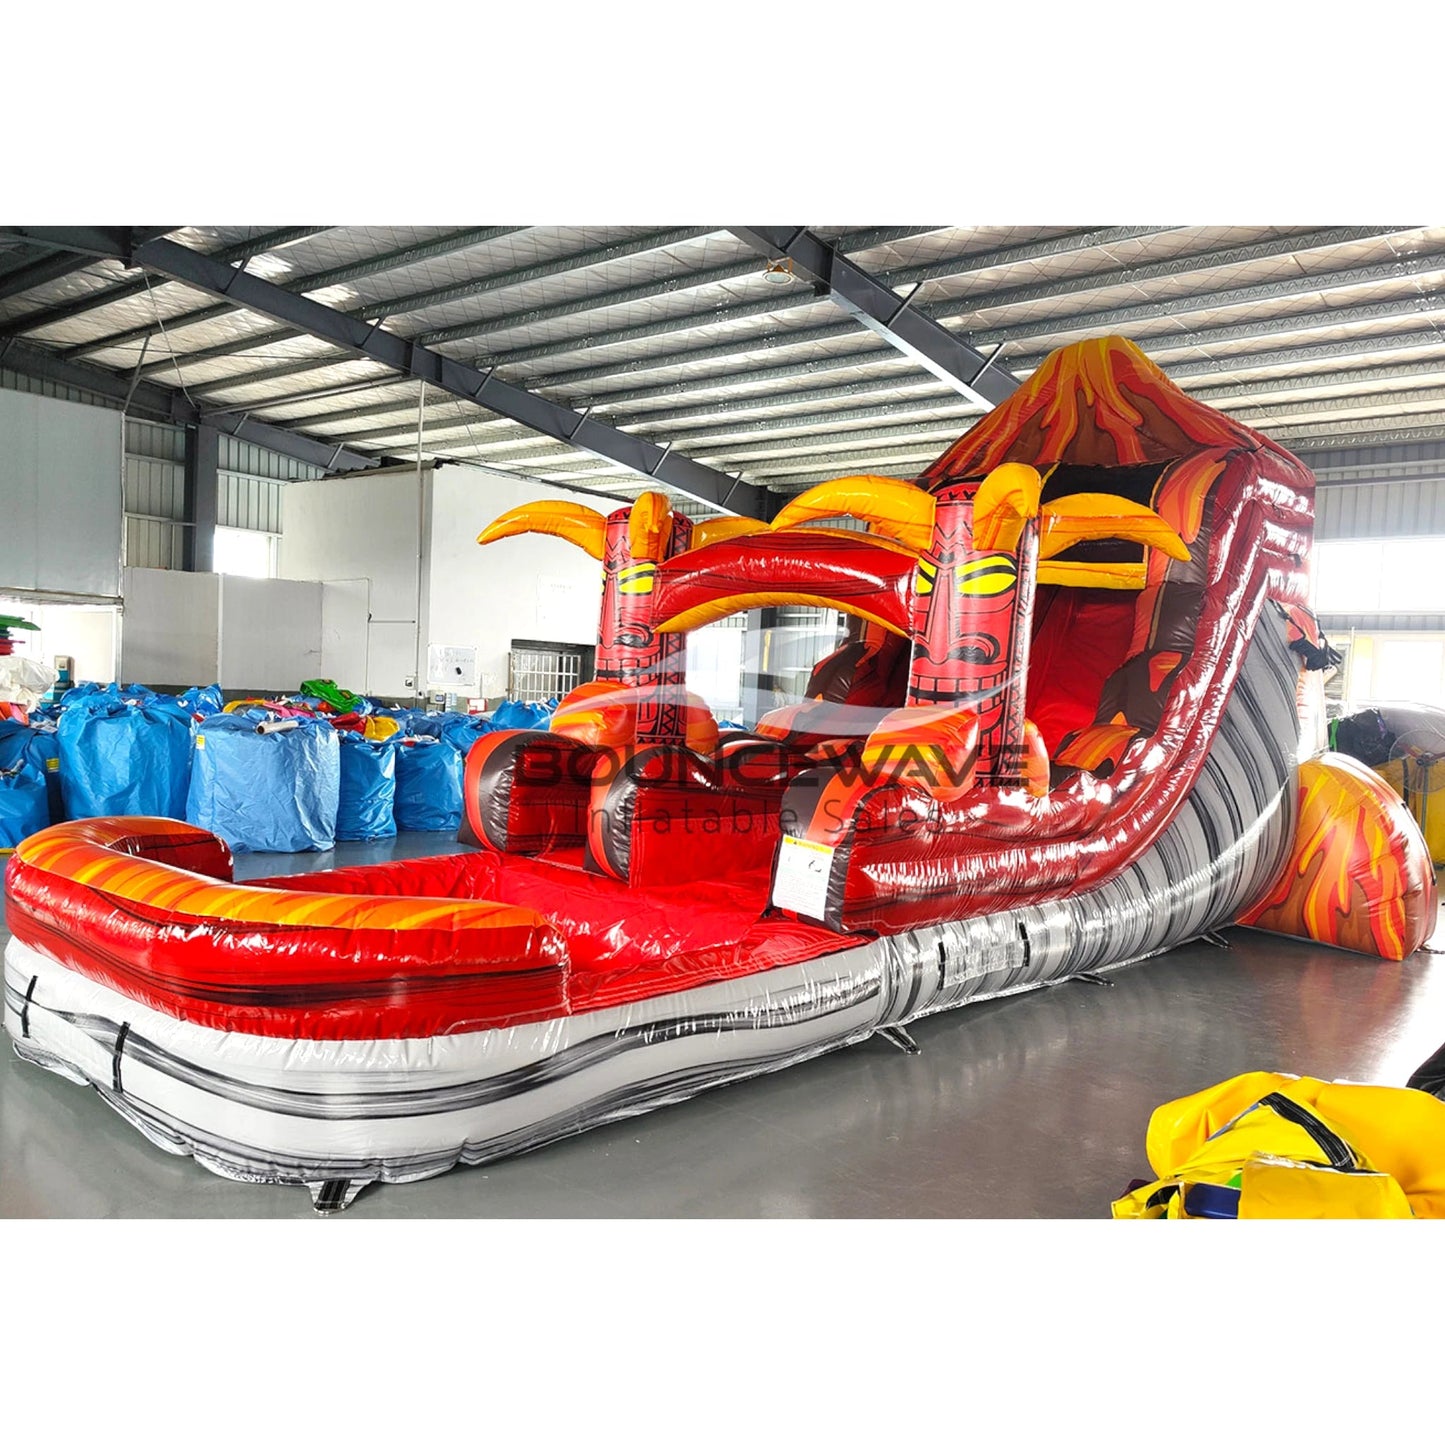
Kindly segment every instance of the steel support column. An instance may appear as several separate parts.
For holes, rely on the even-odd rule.
[[[368,323],[166,240],[155,240],[136,250],[136,264],[296,328],[356,356],[371,360],[403,376],[415,377],[443,391],[513,419],[539,433],[617,463],[653,481],[732,513],[766,518],[773,500],[766,491],[672,453],[671,449],[618,430],[586,414],[555,403],[498,378],[494,371],[482,372]]]
[[[807,229],[794,227],[731,227],[733,233],[764,255],[789,260],[797,273],[825,288],[831,299],[860,322],[956,390],[990,410],[1008,398],[1017,388],[1019,381],[956,335],[910,306],[910,297],[901,298]]]
[[[184,473],[184,517],[187,524],[183,537],[183,568],[193,572],[209,572],[214,570],[214,551],[215,533],[219,512],[219,431],[213,426],[195,425],[186,429]]]

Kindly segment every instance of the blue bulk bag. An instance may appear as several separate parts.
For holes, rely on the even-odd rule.
[[[15,768],[25,757],[31,736],[31,729],[27,724],[14,719],[0,719],[0,771],[8,771]]]
[[[178,697],[168,694],[152,694],[143,700],[143,705],[149,709],[173,715],[189,728],[194,718],[193,712]]]
[[[403,706],[390,706],[382,704],[368,698],[364,700],[370,705],[368,711],[371,716],[391,718],[403,725],[414,709]]]
[[[397,830],[394,812],[396,789],[396,747],[391,741],[373,742],[357,733],[343,731],[337,734],[340,746],[340,793],[335,835],[338,840],[365,841],[394,836]]]
[[[45,783],[50,823],[62,822],[65,816],[60,784],[58,736],[53,726],[44,727],[28,726],[13,720],[0,720],[0,772],[23,766]]]
[[[100,691],[66,707],[58,724],[60,775],[65,816],[74,819],[120,815],[184,817],[190,770],[190,721],[178,708],[154,705],[149,699],[128,704],[115,692]]]
[[[58,734],[54,726],[38,728],[32,726],[30,738],[26,750],[26,759],[32,767],[43,775],[45,781],[50,823],[59,823],[66,818],[61,783]]]
[[[217,714],[196,724],[191,780],[185,813],[186,821],[219,835],[235,852],[284,853],[327,850],[334,847],[340,788],[340,747],[336,732],[329,724],[308,718],[278,720],[260,708],[233,714]],[[258,733],[258,723],[277,730]]]
[[[452,747],[438,740],[420,738],[396,744],[396,785],[394,815],[397,829],[408,831],[457,831],[460,826],[463,803],[463,764],[460,754]]]
[[[51,706],[61,713],[83,701],[102,692],[101,685],[94,683],[79,683],[73,685],[57,697]]]
[[[443,740],[451,744],[464,760],[473,744],[482,736],[495,730],[495,725],[491,720],[478,716],[473,717],[455,716],[443,723],[441,734]]]
[[[509,701],[499,704],[492,716],[492,722],[495,729],[547,729],[557,705],[555,699],[547,703],[532,703]]]
[[[224,707],[224,699],[219,685],[214,684],[201,687],[192,687],[179,696],[178,702],[193,716],[208,716],[222,711]]]
[[[0,855],[7,855],[27,837],[49,826],[50,821],[45,782],[26,765],[20,764],[9,770],[0,770]]]

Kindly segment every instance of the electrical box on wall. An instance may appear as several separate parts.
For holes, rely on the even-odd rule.
[[[454,646],[434,644],[428,647],[428,665],[427,686],[453,694],[469,694],[476,691],[478,676],[478,649],[474,646]]]

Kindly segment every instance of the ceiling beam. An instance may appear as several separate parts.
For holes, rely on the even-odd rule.
[[[826,441],[863,422],[923,424],[947,415],[961,431],[979,418],[976,407],[929,378],[919,379],[923,390],[901,395],[895,383],[877,380],[833,389],[840,401],[864,387],[877,394],[869,405],[823,407],[825,393],[778,396],[776,408],[760,416],[734,420],[718,415],[710,423],[645,416],[609,420],[627,430],[643,425],[654,435],[666,428],[674,445],[703,460],[704,449],[756,437],[772,439],[813,434]],[[1227,385],[1192,385],[1187,389],[1194,398],[1229,412],[1255,426],[1248,410],[1269,407],[1269,419],[1306,412],[1367,411],[1393,405],[1414,406],[1443,399],[1438,385],[1428,392],[1390,382],[1445,382],[1445,351],[1432,358],[1398,365],[1266,377]],[[446,399],[427,413],[426,432],[430,440],[463,432],[498,456],[535,443],[535,434],[499,419],[485,424],[486,436],[476,437],[478,427],[457,422],[454,400]],[[415,396],[353,410],[390,420],[345,433],[352,444],[377,444],[415,433]],[[336,414],[314,418],[314,426],[327,430],[347,424]],[[732,409],[759,408],[757,399],[730,404]]]
[[[997,306],[1052,300],[1089,291],[1234,267],[1302,252],[1319,252],[1366,240],[1408,236],[1413,228],[1335,227],[1315,229],[1134,263],[997,292],[947,298],[922,307],[936,319]],[[676,384],[592,395],[576,388],[593,380],[611,381],[641,371],[749,354],[749,381],[784,376],[795,368],[755,368],[756,351],[774,344],[771,338],[747,342],[740,340],[612,365],[603,364],[526,380],[531,389],[565,388],[562,399],[581,409],[591,405],[610,410],[620,402],[681,392]],[[879,273],[891,287],[983,271],[1025,260],[1111,247],[1178,229],[1165,226],[1073,231],[1020,246],[948,257]],[[817,303],[813,291],[798,284],[779,298],[716,308],[707,313],[527,346],[475,360],[476,365],[512,366],[544,356],[590,350],[671,333]],[[334,358],[316,355],[246,374],[191,385],[198,395],[232,392],[269,379],[305,375],[335,364]],[[791,330],[782,341],[789,345],[859,335],[855,326],[844,324]],[[504,329],[539,317],[539,313],[513,313],[460,329]],[[795,372],[803,376],[840,367],[843,358],[823,358]],[[899,354],[871,346],[847,364],[857,365]],[[976,346],[1013,336],[1011,327],[971,336]],[[718,378],[693,378],[686,387],[717,391]],[[849,251],[861,247],[857,233],[840,237],[836,245]],[[414,338],[424,343],[453,337],[426,330]],[[286,405],[286,397],[255,399],[270,409]],[[1172,336],[1151,338],[1153,344],[1175,349],[1178,343]],[[588,310],[593,302],[583,298],[562,306]],[[1346,279],[1338,273],[1316,273],[1320,282]],[[229,344],[234,348],[259,345],[260,337]],[[1016,354],[1009,359],[1016,373],[1027,369]],[[1347,271],[1348,284],[1365,279]],[[682,279],[692,281],[708,273],[695,273]],[[594,301],[611,299],[603,292]]]
[[[435,332],[420,331],[409,339],[427,345],[495,331],[507,331],[547,320],[712,285],[722,280],[759,274],[755,260],[679,275],[613,291],[598,293],[522,313],[508,313]],[[850,250],[861,250],[935,232],[939,228],[895,227],[845,233],[838,243]],[[326,425],[406,410],[406,401],[392,405],[370,405],[315,418]],[[266,379],[266,372],[200,384],[191,388],[201,394]],[[313,393],[302,392],[258,401],[255,408],[272,410],[305,400]],[[564,343],[553,343],[538,349],[541,354],[550,354],[559,348],[573,352],[588,345],[587,338],[576,338]],[[690,326],[714,323],[722,311],[683,320]],[[334,358],[318,358],[304,365],[334,364]],[[1053,237],[1047,254],[1057,254],[1061,241]],[[527,354],[507,353],[508,360],[526,359]],[[775,310],[776,302],[764,302],[759,309]],[[184,360],[203,359],[197,353]],[[477,363],[485,367],[485,357]]]
[[[1017,388],[1019,381],[962,338],[910,307],[911,296],[902,298],[805,227],[733,227],[734,234],[764,255],[788,261],[794,271],[820,286],[846,312],[950,386],[989,410],[1007,399]]]
[[[414,339],[428,345],[484,337],[581,314],[725,284],[730,281],[752,279],[761,275],[756,258],[750,252],[744,259],[693,270],[540,306],[531,310],[475,319],[418,333]],[[903,226],[845,233],[836,244],[842,249],[854,252],[938,232],[938,227]]]
[[[40,330],[145,292],[147,280],[142,278],[96,291],[81,297],[9,320],[0,329],[0,337],[23,335]],[[252,256],[274,252],[330,229],[326,227],[291,227],[269,231],[216,252],[217,258],[228,262],[247,259]]]
[[[1174,279],[1312,250],[1333,248],[1373,236],[1407,234],[1368,228],[1333,228],[1296,235],[1064,277],[1040,283],[931,301],[918,307],[936,322],[1001,308],[1028,305],[1159,280]],[[1285,277],[1225,291],[1205,291],[1155,302],[1134,303],[1084,313],[1092,330],[1120,330],[1162,316],[1205,312],[1223,305],[1252,305],[1294,295],[1404,279],[1432,269],[1445,269],[1445,252],[1326,272],[1293,272]],[[627,376],[680,364],[747,356],[752,366],[759,346],[756,338],[740,332],[739,339],[688,351],[658,353],[621,363],[600,362],[531,378],[536,387],[566,386]],[[672,318],[651,327],[599,333],[586,339],[591,352],[614,343],[647,339],[724,320],[732,321],[768,311],[767,301],[730,307],[704,318]],[[1012,348],[1028,336],[1047,337],[1074,329],[1076,314],[980,329],[975,320],[970,339],[975,348],[1007,342]],[[857,327],[835,323],[793,328],[773,344],[792,348],[849,337]],[[549,343],[546,349],[531,347],[496,354],[490,359],[504,367],[568,349],[560,343]],[[816,303],[815,295],[803,294],[774,303],[773,310]],[[883,275],[888,289],[911,281],[911,267]],[[900,299],[889,289],[895,307]]]
[[[1273,427],[1269,434],[1271,439],[1293,452],[1296,447],[1316,452],[1339,447],[1413,442],[1445,436],[1445,410],[1402,417],[1370,417],[1338,420],[1332,423],[1328,433],[1319,433],[1317,422]]]
[[[771,501],[761,490],[594,419],[422,347],[351,316],[166,240],[155,240],[136,251],[138,264],[299,330],[340,349],[514,419],[536,431],[605,458],[723,510],[764,518]]]
[[[635,287],[599,293],[522,312],[513,312],[416,334],[413,339],[427,345],[469,339],[612,306],[722,284],[729,280],[760,274],[756,259],[687,272]],[[932,281],[1100,249],[1164,234],[1179,227],[1100,227],[1073,231],[1021,244],[936,259],[882,272],[890,285]],[[507,364],[634,339],[642,339],[813,303],[818,298],[800,284],[793,292],[757,302],[716,306],[701,317],[691,316],[590,336],[536,344],[506,353]],[[897,227],[843,232],[834,244],[850,253],[940,231],[939,227]],[[473,364],[484,367],[496,359],[482,352],[472,357]],[[283,406],[297,397],[293,394],[267,400],[267,406]]]
[[[1253,399],[1300,392],[1306,397],[1342,394],[1349,395],[1391,395],[1397,390],[1384,383],[1431,378],[1445,378],[1445,351],[1437,351],[1435,355],[1422,360],[1364,368],[1336,369],[1290,373],[1224,385],[1202,385],[1185,388],[1192,397],[1224,410],[1235,406],[1257,404]]]
[[[63,278],[92,264],[95,258],[68,252],[61,252],[33,262],[0,276],[0,301]]]
[[[655,436],[666,430],[674,444],[697,456],[701,443],[751,435],[777,435],[830,428],[866,420],[902,419],[929,410],[946,412],[966,423],[976,418],[961,410],[970,404],[932,379],[920,375],[910,381],[890,375],[831,387],[767,393],[656,411],[607,416],[611,423],[624,429],[643,428]],[[1351,396],[1366,388],[1371,400],[1397,395],[1384,382],[1445,375],[1445,355],[1400,365],[1262,377],[1221,386],[1218,380],[1232,369],[1243,371],[1336,359],[1343,346],[1358,354],[1388,353],[1407,345],[1430,346],[1432,336],[1404,334],[1233,358],[1231,365],[1221,361],[1179,363],[1166,368],[1173,379],[1184,381],[1192,395],[1216,407],[1263,405],[1275,394],[1320,393],[1352,387]],[[312,426],[326,431],[351,424],[347,437],[352,443],[369,443],[412,430],[415,414],[415,394],[308,418]],[[500,418],[474,425],[488,430],[487,443],[501,450],[535,438]],[[428,431],[458,431],[451,409],[456,401],[440,401],[428,410]],[[856,397],[871,397],[871,404],[854,407],[827,406]],[[1019,370],[1032,370],[1041,357],[1020,359]],[[359,430],[353,424],[375,418],[390,419]],[[256,403],[260,412],[282,403]]]
[[[1226,348],[1278,336],[1302,336],[1312,331],[1399,322],[1417,318],[1431,326],[1430,316],[1445,314],[1445,290],[1410,293],[1387,301],[1256,318],[1226,326],[1168,330],[1155,335],[1140,334],[1150,318],[1149,307],[1139,307],[1135,325],[1116,327],[1135,341],[1172,376],[1225,375],[1256,366],[1280,365],[1296,354],[1357,355],[1431,344],[1434,332],[1381,334],[1310,346],[1295,345],[1266,354],[1229,353],[1176,363],[1160,359],[1165,353]],[[792,345],[791,333],[770,347],[767,340],[746,345],[735,342],[612,365],[531,377],[528,381],[537,389],[575,390],[580,384],[614,380],[624,383],[622,390],[610,391],[588,386],[588,397],[600,408],[612,409],[628,403],[689,398],[781,381],[797,381],[865,367],[879,367],[897,375],[900,358],[894,349],[869,343],[865,348],[766,367],[757,366],[756,351]],[[638,373],[694,362],[733,359],[745,364],[741,369],[628,387],[625,383]],[[1044,349],[1010,357],[1015,372],[1026,373],[1048,354],[1048,340]],[[854,327],[827,328],[829,336],[860,335]],[[819,339],[818,331],[799,333],[799,344]],[[754,391],[763,405],[767,394]],[[1207,310],[1207,298],[1198,304]]]
[[[0,240],[18,240],[101,259],[119,259],[128,266],[135,248],[149,240],[166,235],[176,227],[0,227]]]
[[[564,256],[413,293],[376,301],[361,301],[338,310],[363,320],[387,319],[448,304],[555,275],[596,266],[705,237],[712,233],[706,228],[691,227],[657,231]],[[281,328],[223,342],[189,353],[185,359],[193,365],[255,350],[298,335],[295,328]],[[265,380],[274,373],[263,368],[256,371],[255,380]],[[285,289],[320,289],[320,280],[301,288],[289,283]],[[156,371],[162,363],[152,363],[142,374]]]
[[[645,426],[653,431],[712,421],[719,424],[735,413],[782,417],[789,413],[828,415],[825,404],[858,396],[878,396],[881,401],[909,392],[902,404],[921,405],[927,399],[946,400],[946,395],[932,379],[919,377],[909,382],[889,374],[857,381],[738,395],[651,409],[639,408],[618,413],[612,407],[626,399],[646,401],[647,396],[598,398],[598,409],[606,409],[613,424]],[[1395,351],[1437,348],[1438,340],[1431,332],[1376,335],[1329,343],[1166,364],[1164,368],[1176,383],[1202,378],[1222,384],[1236,374],[1337,361],[1346,358],[1386,358]],[[1336,373],[1305,372],[1186,390],[1215,406],[1240,396],[1345,384],[1396,375],[1431,374],[1445,370],[1444,350],[1437,360],[1418,361],[1402,366]],[[1043,359],[1041,355],[1014,357],[1015,374],[1028,374]],[[657,391],[664,400],[677,390]],[[372,409],[367,415],[386,414]]]
[[[453,231],[427,242],[415,243],[317,272],[278,282],[285,290],[307,292],[419,264],[470,249],[513,235],[528,227],[502,226]],[[163,329],[167,334],[233,313],[234,308],[223,303],[165,318],[164,324],[152,322],[99,337],[68,349],[69,356],[79,358],[122,346],[152,336]],[[261,338],[257,337],[230,342],[232,348],[261,345]],[[271,340],[289,333],[267,333]],[[157,370],[158,363],[147,370]]]
[[[135,381],[120,373],[71,361],[48,349],[15,338],[0,341],[0,366],[34,379],[45,380],[90,393],[112,402],[128,415],[138,415],[183,426],[202,424],[202,414],[181,392],[142,381]],[[382,459],[355,452],[336,442],[309,436],[250,417],[246,412],[204,418],[206,425],[326,471],[349,471],[380,466]]]

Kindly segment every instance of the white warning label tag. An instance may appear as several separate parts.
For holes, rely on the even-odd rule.
[[[778,857],[771,901],[776,907],[821,921],[825,918],[828,888],[835,851],[832,846],[784,835]]]

